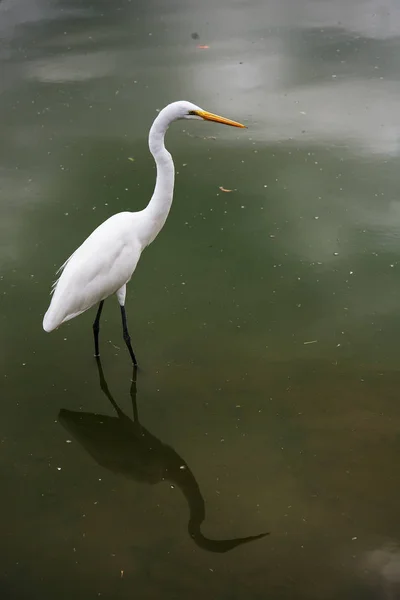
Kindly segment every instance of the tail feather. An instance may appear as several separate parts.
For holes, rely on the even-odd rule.
[[[53,310],[51,304],[49,308],[47,311],[44,316],[43,321],[43,329],[48,333],[52,331],[58,327],[62,322],[63,318],[60,319],[60,316],[55,314]]]
[[[43,320],[43,328],[48,334],[56,328],[56,326],[53,322],[48,316],[47,313],[46,313]]]
[[[66,322],[80,315],[87,310],[87,308],[74,312],[65,314],[65,311],[61,312],[60,311],[52,310],[51,304],[43,319],[43,328],[46,332],[50,332],[58,328],[61,324]]]

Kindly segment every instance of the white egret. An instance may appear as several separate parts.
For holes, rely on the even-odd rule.
[[[53,285],[51,302],[43,320],[43,327],[46,332],[51,332],[65,322],[81,314],[99,302],[99,306],[93,326],[95,349],[95,356],[99,356],[99,324],[105,298],[115,293],[120,304],[124,339],[129,351],[133,364],[137,363],[131,344],[127,324],[125,307],[126,287],[134,272],[142,252],[156,237],[164,225],[170,209],[173,197],[175,173],[172,157],[165,147],[164,142],[165,133],[172,122],[179,119],[191,119],[212,121],[236,127],[245,128],[242,124],[208,112],[187,101],[179,101],[170,104],[160,111],[150,130],[148,142],[150,151],[156,163],[157,172],[156,183],[152,198],[146,208],[137,212],[121,212],[112,216],[95,229],[79,248],[70,256],[57,273],[62,272],[59,278]]]

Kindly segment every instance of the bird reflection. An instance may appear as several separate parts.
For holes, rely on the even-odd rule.
[[[112,395],[105,379],[100,359],[97,357],[97,363],[101,388],[117,413],[116,417],[61,409],[59,413],[59,422],[93,458],[98,464],[105,468],[140,482],[151,484],[167,481],[179,488],[185,497],[189,507],[188,533],[197,546],[209,551],[223,553],[231,550],[239,545],[259,539],[269,534],[265,533],[247,537],[222,540],[213,540],[204,536],[201,531],[201,525],[205,518],[205,503],[194,475],[184,460],[170,447],[151,434],[139,421],[136,399],[136,369],[134,368],[130,392],[133,409],[133,421],[119,408]]]

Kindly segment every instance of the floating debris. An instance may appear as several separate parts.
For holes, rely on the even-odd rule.
[[[208,49],[209,49],[209,46],[207,45],[197,45],[197,47],[196,45],[197,49],[203,49],[201,50]]]
[[[223,192],[231,192],[234,190],[225,188],[223,186],[219,186],[219,189]]]
[[[310,340],[312,341],[307,341],[303,342],[304,345],[316,343],[319,341],[317,340]]]
[[[128,160],[132,162],[133,162],[136,160],[132,157],[128,157]]]

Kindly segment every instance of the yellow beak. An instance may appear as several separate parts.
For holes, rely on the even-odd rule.
[[[206,120],[211,121],[217,122],[223,124],[240,128],[246,128],[246,126],[240,123],[214,114],[206,111],[200,110],[196,110],[198,111],[194,111],[197,115]]]

